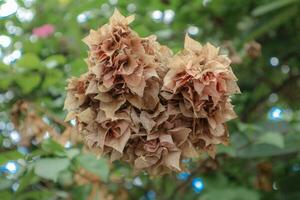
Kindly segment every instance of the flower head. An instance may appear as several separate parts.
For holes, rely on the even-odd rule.
[[[236,83],[237,79],[233,73],[230,64],[230,60],[224,55],[219,55],[219,49],[208,43],[203,46],[186,35],[185,42],[185,47],[183,51],[173,57],[169,63],[169,70],[165,77],[161,94],[169,103],[169,104],[176,112],[178,117],[191,118],[193,122],[192,133],[189,138],[193,144],[201,149],[205,149],[213,145],[221,143],[226,143],[226,128],[223,124],[229,120],[236,117],[229,99],[231,95],[240,92]]]
[[[228,143],[228,135],[225,122],[235,117],[229,96],[240,91],[236,84],[237,80],[230,67],[230,61],[225,55],[219,55],[219,49],[209,44],[202,46],[197,42],[186,36],[185,49],[180,53],[172,57],[172,51],[158,43],[155,36],[142,38],[128,26],[134,20],[134,16],[124,17],[116,9],[108,23],[96,30],[91,30],[89,35],[83,40],[89,47],[88,57],[86,61],[88,65],[88,71],[79,77],[70,79],[67,88],[67,95],[64,108],[69,112],[65,120],[76,119],[77,128],[89,148],[97,153],[109,155],[111,161],[120,160],[130,163],[137,170],[146,170],[152,174],[160,174],[165,172],[186,170],[181,160],[196,157],[199,152],[206,152],[213,157],[215,153],[215,145]]]

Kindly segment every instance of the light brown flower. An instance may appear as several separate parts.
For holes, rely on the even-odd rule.
[[[191,118],[191,123],[186,127],[192,127],[192,133],[189,138],[195,146],[210,153],[210,155],[214,155],[213,146],[221,143],[225,144],[227,140],[226,129],[224,123],[236,117],[235,113],[230,102],[230,95],[241,92],[236,83],[237,79],[233,73],[230,64],[230,60],[224,55],[219,55],[219,49],[208,43],[203,46],[186,35],[185,42],[185,49],[181,52],[173,57],[169,63],[169,70],[165,77],[161,95],[168,101],[169,107],[179,118]]]
[[[202,46],[197,42],[186,36],[185,43],[185,49],[180,53],[172,57],[172,52],[166,47],[159,44],[154,36],[142,38],[128,26],[135,17],[124,17],[116,9],[108,23],[96,30],[91,30],[89,35],[83,40],[89,47],[88,57],[86,61],[89,70],[78,78],[71,78],[66,89],[67,93],[64,107],[68,112],[66,120],[75,119],[77,129],[90,149],[101,155],[108,155],[111,161],[120,160],[127,162],[137,170],[145,170],[152,174],[159,174],[172,171],[183,171],[182,159],[198,157],[199,152],[206,152],[213,157],[215,153],[215,145],[228,143],[228,134],[225,123],[236,116],[230,101],[230,95],[240,92],[230,65],[230,61],[225,55],[219,55],[219,49],[209,44]]]

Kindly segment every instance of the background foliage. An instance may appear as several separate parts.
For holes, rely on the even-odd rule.
[[[0,198],[21,200],[68,199],[151,199],[252,200],[300,199],[300,105],[300,69],[299,65],[300,39],[298,32],[300,28],[300,0],[248,0],[242,1],[226,0],[191,0],[187,1],[173,0],[134,1],[100,0],[54,0],[48,1],[36,0],[0,1],[0,169]],[[65,113],[62,109],[65,96],[64,88],[68,77],[77,76],[86,70],[86,65],[83,60],[86,56],[87,47],[80,41],[91,28],[96,28],[106,23],[115,6],[124,14],[136,13],[136,19],[132,26],[142,37],[155,33],[162,44],[167,44],[176,52],[181,50],[185,31],[202,43],[209,42],[222,47],[222,51],[230,56],[233,61],[233,69],[237,75],[242,94],[232,98],[239,118],[230,122],[231,145],[227,147],[219,147],[217,158],[213,160],[204,155],[195,161],[186,160],[190,166],[190,172],[154,177],[145,174],[135,175],[128,166],[118,163],[111,165],[105,158],[98,159],[92,154],[88,153],[74,133],[72,125],[64,122]],[[56,30],[43,37],[35,33],[33,29],[47,24]]]

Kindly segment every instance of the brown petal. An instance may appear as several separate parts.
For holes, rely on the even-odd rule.
[[[113,150],[111,154],[110,161],[112,162],[116,160],[120,160],[123,154],[115,150]]]
[[[144,128],[146,129],[147,133],[150,133],[152,129],[156,124],[154,120],[150,118],[150,116],[144,111],[142,111],[140,115],[140,121]]]
[[[115,119],[115,113],[126,101],[126,99],[122,97],[119,98],[114,101],[110,102],[101,102],[100,105],[100,109],[104,111],[107,118],[111,119]]]
[[[144,67],[140,66],[136,69],[136,71],[129,75],[125,75],[124,78],[125,82],[128,86],[130,89],[130,86],[135,86],[135,87],[139,85],[140,84],[143,77],[143,68]]]
[[[98,90],[97,83],[95,80],[91,80],[86,90],[85,94],[95,94],[99,92]]]
[[[188,34],[185,35],[184,48],[193,52],[200,51],[202,49],[202,45],[198,42],[194,40],[190,37],[189,36]]]
[[[128,17],[124,17],[118,10],[118,9],[115,8],[113,15],[111,16],[109,21],[111,22],[109,23],[115,24],[122,23],[127,25],[131,23],[134,19],[134,15]]]
[[[78,118],[80,122],[83,122],[88,124],[90,122],[95,119],[95,113],[90,109],[92,108],[88,108],[86,109],[77,115]]]
[[[182,155],[185,157],[190,158],[194,158],[198,156],[197,152],[192,143],[188,140],[181,146],[182,151]]]
[[[168,131],[168,133],[172,135],[172,137],[175,142],[176,146],[180,147],[187,139],[189,134],[191,131],[191,129],[189,128],[182,127],[178,127]]]
[[[137,158],[134,162],[134,167],[137,169],[144,169],[149,167],[153,165],[158,162],[159,158],[155,156],[150,156],[144,157],[146,156],[141,156]]]
[[[132,92],[137,94],[138,96],[142,97],[144,93],[144,90],[146,85],[146,81],[142,79],[139,85],[137,86],[132,86],[128,85],[128,86]]]
[[[171,135],[164,134],[160,134],[162,135],[159,135],[159,139],[162,146],[163,145],[169,147],[174,146],[174,143]]]
[[[131,133],[129,127],[120,137],[116,138],[106,138],[105,143],[105,145],[113,148],[117,151],[121,153],[123,153],[124,148],[126,144],[130,137]]]
[[[100,92],[93,98],[102,102],[108,103],[113,101],[113,98],[107,93],[100,93]]]
[[[76,118],[76,112],[72,111],[69,111],[69,112],[65,118],[65,121],[69,121]]]
[[[180,151],[176,151],[174,152],[170,152],[165,156],[163,158],[164,162],[166,166],[173,170],[181,171],[180,164],[179,164],[181,153]]]

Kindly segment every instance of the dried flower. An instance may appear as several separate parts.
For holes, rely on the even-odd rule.
[[[195,145],[197,149],[206,151],[212,156],[214,156],[214,145],[221,143],[226,144],[228,135],[226,129],[225,122],[236,117],[229,99],[230,95],[240,92],[236,83],[237,79],[233,73],[230,65],[230,61],[225,55],[219,55],[219,49],[208,43],[203,46],[186,35],[185,42],[185,49],[177,55],[173,57],[169,64],[169,70],[164,79],[164,83],[161,94],[168,102],[173,109],[177,111],[176,115],[180,118],[191,118],[190,126],[187,121],[185,126],[193,130],[189,137],[190,141]]]
[[[213,157],[215,145],[220,143],[227,144],[228,138],[225,122],[236,117],[229,100],[230,95],[239,92],[234,74],[229,66],[230,62],[227,57],[218,54],[218,49],[209,44],[203,46],[186,36],[184,52],[172,57],[172,52],[166,47],[159,44],[154,36],[142,38],[129,27],[134,18],[123,16],[116,10],[108,23],[97,30],[92,30],[84,40],[90,49],[86,61],[88,65],[88,71],[79,77],[70,79],[67,88],[67,95],[64,108],[69,112],[65,120],[76,119],[78,131],[83,137],[88,147],[98,154],[105,154],[109,156],[111,161],[122,160],[131,164],[137,170],[146,170],[152,174],[159,174],[173,170],[180,171],[184,168],[181,159],[198,156],[197,151],[206,151]]]
[[[137,141],[143,141],[152,131],[158,127],[158,121],[166,118],[161,112],[166,109],[160,104],[159,93],[161,86],[161,79],[167,71],[165,67],[171,52],[168,48],[160,45],[154,36],[143,38],[139,37],[138,34],[131,30],[128,25],[134,20],[133,16],[127,17],[123,16],[116,10],[108,23],[95,31],[91,30],[90,34],[83,40],[89,47],[89,54],[86,60],[88,67],[88,72],[82,75],[78,78],[71,78],[67,87],[67,95],[64,108],[69,112],[65,120],[76,119],[78,131],[83,135],[86,144],[94,151],[101,154],[108,154],[112,161],[118,159],[126,159],[131,156],[127,155],[127,150],[131,144]],[[129,162],[133,163],[139,158],[137,155]],[[158,111],[151,113],[154,110]]]

